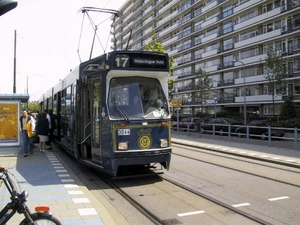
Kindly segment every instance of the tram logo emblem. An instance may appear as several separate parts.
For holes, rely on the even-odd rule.
[[[147,135],[143,135],[141,136],[140,136],[138,140],[138,145],[139,143],[140,148],[144,149],[148,149],[151,145],[152,144],[152,140],[151,136]]]

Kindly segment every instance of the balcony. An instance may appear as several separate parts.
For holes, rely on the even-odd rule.
[[[218,53],[218,49],[216,47],[216,49],[203,53],[202,54],[202,58],[204,58],[215,55]]]
[[[248,1],[243,4],[238,5],[238,6],[233,9],[234,11],[234,13],[236,13],[242,10],[248,9],[250,6],[256,4],[261,3],[261,0],[250,0],[252,1]]]
[[[209,4],[202,8],[202,13],[203,13],[211,9],[216,6],[217,6],[218,2],[219,1],[214,1],[210,3]]]
[[[177,12],[175,11],[171,14],[166,14],[166,15],[161,21],[160,19],[160,24],[165,24],[167,22],[172,21],[172,17],[173,19],[177,14]]]
[[[249,95],[251,96],[246,96],[246,102],[257,102],[268,101],[272,101],[272,96],[270,95]],[[237,96],[239,97],[235,97],[235,102],[239,103],[243,103],[244,101],[244,96]],[[275,101],[282,100],[282,95],[277,95],[275,99]]]
[[[214,33],[210,35],[203,38],[202,39],[202,43],[204,43],[208,41],[211,41],[217,38],[218,36],[218,32]]]
[[[257,23],[261,23],[265,20],[272,17],[280,14],[280,7],[277,8],[269,12],[261,14],[262,15],[257,16],[245,21],[238,24],[234,25],[234,30],[238,30],[243,28],[250,27]],[[251,0],[250,2],[252,2]]]
[[[202,27],[205,28],[205,27],[217,22],[218,21],[218,17],[214,17],[202,23]]]
[[[205,72],[210,73],[208,72],[217,71],[218,66],[216,64],[215,66],[207,67],[204,68]]]
[[[267,81],[265,77],[267,75],[263,74],[261,75],[257,75],[245,77],[245,83],[253,83],[263,81]],[[243,78],[238,78],[234,79],[234,84],[243,84],[244,82],[244,78],[242,77]],[[243,71],[242,72],[243,74]]]
[[[240,59],[245,63],[243,64],[248,64],[257,63],[265,60],[267,56],[267,54],[260,54],[262,55],[258,55],[246,58]]]
[[[254,36],[250,38],[240,41],[236,43],[234,43],[235,48],[238,48],[249,45],[256,43],[258,43],[265,40],[270,39],[274,37],[277,37],[281,35],[281,31],[282,30],[278,29],[267,33],[267,35],[265,34]]]
[[[179,38],[176,36],[172,38],[167,41],[166,41],[162,43],[164,46],[168,46],[169,45],[173,42],[174,42]],[[177,50],[176,49],[176,51],[177,51]]]

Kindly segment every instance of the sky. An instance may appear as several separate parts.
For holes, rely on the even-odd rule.
[[[60,79],[64,78],[68,73],[72,69],[80,64],[80,60],[84,61],[89,59],[94,31],[89,19],[86,15],[79,10],[83,7],[92,7],[119,10],[127,0],[18,0],[18,6],[0,17],[0,94],[12,94],[14,83],[14,49],[16,50],[16,94],[24,94],[28,93],[30,97],[29,101],[38,101],[42,94],[58,83]],[[98,36],[101,42],[96,38],[92,58],[109,51],[112,44],[109,40],[113,37],[110,34],[112,14],[95,12],[89,12],[93,22],[98,28]],[[14,48],[15,35],[16,30],[16,48]]]

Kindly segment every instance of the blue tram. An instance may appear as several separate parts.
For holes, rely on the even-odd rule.
[[[53,132],[59,145],[77,159],[81,163],[113,176],[123,175],[128,171],[138,170],[142,168],[151,169],[159,165],[161,169],[169,169],[171,156],[171,117],[168,99],[168,91],[167,78],[169,70],[169,58],[167,54],[139,51],[129,51],[113,51],[82,63],[55,86],[42,95],[40,99],[41,112],[45,109],[52,109],[56,117],[57,129]]]

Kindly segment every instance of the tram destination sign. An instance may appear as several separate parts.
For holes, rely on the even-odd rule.
[[[142,54],[133,53],[135,54],[116,54],[115,57],[115,66],[121,68],[152,68],[163,69],[167,69],[167,57],[164,55],[154,54],[150,54],[144,53],[146,54],[140,53]]]

